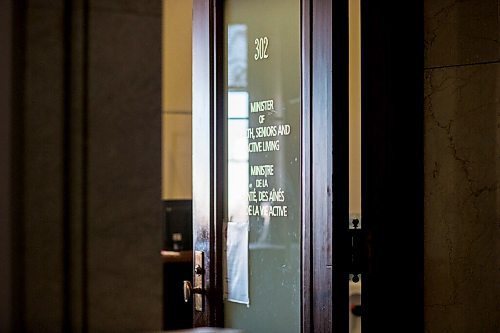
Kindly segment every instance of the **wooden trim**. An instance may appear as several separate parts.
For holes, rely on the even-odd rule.
[[[210,242],[213,237],[214,198],[212,194],[214,189],[214,165],[213,161],[214,151],[214,125],[213,112],[214,108],[213,45],[214,32],[213,27],[213,0],[193,0],[193,79],[192,83],[193,95],[192,139],[193,145],[193,162],[192,166],[193,180],[193,250],[205,252],[205,278],[204,282],[207,293],[204,299],[204,312],[193,311],[193,323],[195,327],[213,325],[209,314],[213,311],[212,301],[214,298],[212,264],[214,249]]]
[[[226,182],[226,172],[227,150],[225,142],[227,142],[226,118],[224,104],[224,75],[225,71],[224,58],[224,40],[225,38],[223,8],[223,0],[214,0],[214,6],[213,12],[214,32],[212,43],[213,47],[213,64],[214,110],[214,137],[215,141],[213,142],[215,155],[214,165],[215,187],[215,209],[213,219],[212,232],[214,236],[211,240],[211,246],[214,258],[212,267],[213,293],[213,298],[211,318],[211,322],[213,326],[224,327],[223,297],[224,289],[223,263],[226,258],[223,258],[224,252],[223,219],[225,215],[225,202],[227,201]]]
[[[221,218],[224,205],[224,147],[219,143],[224,142],[225,135],[224,126],[223,97],[221,93],[223,88],[223,41],[215,36],[223,36],[222,9],[222,0],[193,0],[193,7],[193,227],[194,237],[193,242],[194,250],[205,251],[205,286],[206,294],[203,312],[194,312],[194,326],[223,326],[223,298],[222,249],[223,243],[222,230],[223,222]]]
[[[302,161],[302,168],[301,172],[302,182],[302,235],[301,239],[302,245],[302,259],[301,270],[302,285],[301,332],[306,333],[313,331],[312,312],[312,297],[313,293],[312,284],[312,265],[311,218],[311,163],[311,87],[311,0],[303,0],[301,6],[301,62],[302,66],[301,70],[302,76],[301,97],[301,121],[302,133],[301,137],[302,145],[301,157]]]
[[[331,273],[332,259],[331,235],[332,189],[332,137],[331,70],[332,53],[331,44],[331,5],[329,1],[316,0],[312,4],[312,33],[311,78],[312,82],[311,97],[312,109],[310,115],[311,119],[312,179],[311,197],[312,201],[312,228],[311,232],[312,240],[312,264],[313,274],[312,303],[313,311],[311,332],[330,332],[332,328],[332,277]]]
[[[304,220],[305,224],[304,234],[310,233],[303,248],[303,260],[309,259],[311,263],[310,272],[304,271],[308,268],[304,264],[303,281],[303,293],[309,293],[310,300],[303,296],[303,332],[348,332],[348,251],[349,247],[348,236],[348,107],[348,0],[331,1],[321,0],[312,0],[307,4],[309,12],[309,26],[304,28],[306,32],[303,47],[310,49],[309,59],[303,60],[309,73],[304,73],[304,87],[309,84],[304,90],[304,105],[309,105],[311,110],[304,110],[307,120],[303,125],[304,131],[309,137],[304,136],[304,147],[310,151],[304,151],[304,157],[310,159],[310,170],[304,169],[306,182],[310,181],[309,185],[305,184],[305,205],[309,204]]]

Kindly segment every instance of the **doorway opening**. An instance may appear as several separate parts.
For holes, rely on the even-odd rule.
[[[161,252],[163,263],[163,329],[168,330],[188,328],[192,327],[192,300],[184,301],[183,288],[183,280],[192,280],[192,148],[192,0],[163,0],[162,31],[162,192],[163,211],[162,218],[163,243]]]
[[[162,122],[163,134],[162,163],[162,199],[164,203],[164,247],[162,252],[164,263],[164,329],[175,329],[192,327],[192,300],[185,304],[182,296],[182,280],[192,280],[193,263],[192,240],[192,217],[189,213],[192,208],[192,78],[192,16],[193,4],[191,0],[163,0],[163,71]],[[349,229],[361,229],[361,53],[360,0],[349,0],[349,173]],[[361,272],[351,272],[349,284],[349,306],[350,332],[361,332],[360,306],[361,302]],[[227,104],[241,102],[248,104],[248,98],[244,92],[234,90]],[[242,26],[232,25],[234,34],[228,37],[242,35]],[[238,116],[228,120],[234,122],[241,122],[246,120]],[[243,178],[238,180],[248,183]]]

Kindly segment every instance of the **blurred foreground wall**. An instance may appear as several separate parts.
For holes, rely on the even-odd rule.
[[[15,2],[21,7],[22,21],[15,28],[22,36],[23,63],[14,68],[23,81],[17,95],[22,96],[22,104],[13,109],[13,114],[21,115],[18,120],[21,148],[14,153],[20,175],[15,185],[19,192],[17,199],[21,208],[15,216],[13,225],[18,236],[13,247],[15,253],[10,259],[16,266],[15,304],[10,303],[18,317],[16,331],[37,332],[78,332],[84,330],[99,332],[153,330],[161,328],[162,295],[160,250],[161,244],[161,75],[161,1],[31,0]]]

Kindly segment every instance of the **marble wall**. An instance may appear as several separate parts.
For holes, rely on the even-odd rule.
[[[62,1],[46,3],[35,1],[27,6],[26,19],[26,51],[24,119],[24,190],[23,211],[24,265],[23,269],[24,287],[23,295],[24,299],[23,320],[26,331],[42,331],[51,332],[58,328],[62,327],[64,283],[63,252],[63,166],[63,101],[64,97],[63,82],[63,24]]]
[[[162,268],[159,253],[162,241],[161,230],[161,16],[161,1],[96,1],[91,1],[89,47],[89,150],[88,249],[88,291],[89,301],[88,320],[90,332],[109,332],[154,330],[161,328],[162,308]]]
[[[65,42],[64,0],[30,0],[26,8],[26,54],[24,110],[24,176],[23,263],[24,289],[19,294],[22,299],[24,331],[60,332],[64,328],[78,333],[86,327],[91,332],[145,331],[161,329],[162,310],[161,229],[161,0],[135,1],[89,1],[88,22],[83,19],[83,0],[72,1],[70,50]],[[84,28],[88,26],[88,49],[84,48]],[[64,147],[69,132],[69,153]],[[65,79],[68,70],[72,76],[69,84]],[[69,226],[64,214],[69,211]]]
[[[475,0],[463,1],[441,0],[425,0],[425,8],[425,159],[425,327],[427,333],[495,332],[500,325],[499,271],[500,265],[500,202],[499,187],[500,165],[500,29],[499,20],[500,0]]]

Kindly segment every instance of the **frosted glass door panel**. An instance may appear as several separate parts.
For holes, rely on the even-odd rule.
[[[224,2],[225,56],[225,101],[227,144],[226,182],[227,190],[225,218],[227,242],[225,269],[227,280],[224,306],[225,326],[242,329],[247,333],[266,332],[300,332],[301,286],[301,127],[301,81],[300,0],[230,0]]]

